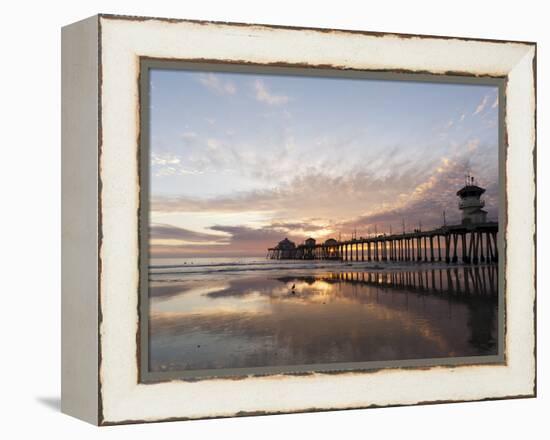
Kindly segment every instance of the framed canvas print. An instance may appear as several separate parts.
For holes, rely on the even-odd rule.
[[[64,27],[62,34],[62,144],[63,176],[62,409],[66,413],[98,425],[528,397],[536,396],[535,273],[536,44],[532,43],[101,15]]]

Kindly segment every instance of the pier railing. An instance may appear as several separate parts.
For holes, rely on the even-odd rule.
[[[337,242],[309,245],[304,244],[291,248],[269,248],[267,258],[274,259],[290,259],[303,260],[313,259],[351,261],[438,262],[455,263],[461,261],[465,263],[477,264],[481,262],[498,262],[498,246],[497,242],[498,226],[497,221],[478,224],[445,226],[431,230],[387,235],[383,234],[373,237],[361,237]]]

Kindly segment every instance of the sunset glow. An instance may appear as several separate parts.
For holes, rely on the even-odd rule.
[[[498,95],[496,87],[458,84],[206,72],[156,69],[150,72],[151,255],[155,258],[206,256],[264,256],[267,249],[286,237],[300,244],[309,236],[319,240],[349,236],[356,231],[360,235],[401,230],[403,221],[409,231],[421,222],[424,227],[441,227],[443,210],[449,223],[460,221],[455,192],[463,185],[465,173],[472,173],[486,190],[488,218],[495,221],[498,216]]]

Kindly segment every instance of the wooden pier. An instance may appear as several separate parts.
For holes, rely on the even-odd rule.
[[[452,225],[426,231],[415,230],[414,232],[388,235],[384,234],[366,238],[362,237],[341,241],[330,239],[321,244],[315,243],[314,239],[309,239],[303,244],[296,246],[285,238],[278,246],[268,249],[267,259],[288,259],[292,260],[309,259],[351,261],[370,261],[381,262],[385,261],[400,262],[436,262],[477,264],[487,262],[498,262],[498,246],[497,242],[498,222],[485,222],[487,223]]]

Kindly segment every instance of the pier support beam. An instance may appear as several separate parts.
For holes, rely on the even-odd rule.
[[[458,235],[455,233],[454,232],[453,237],[454,250],[453,255],[452,262],[455,263],[458,261],[457,250]]]
[[[485,262],[485,258],[483,248],[483,234],[482,232],[478,232],[479,247],[480,257],[480,262]]]
[[[445,261],[447,264],[450,263],[450,248],[451,238],[449,234],[447,234],[444,236],[445,242]]]
[[[474,232],[471,234],[474,245],[473,243],[473,248],[472,263],[474,264],[478,264],[479,260],[478,255],[478,246],[479,248],[478,236],[479,235]]]

